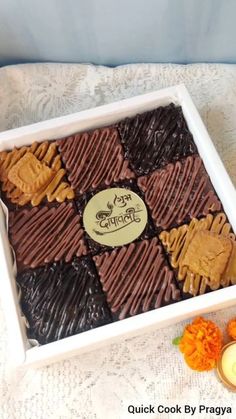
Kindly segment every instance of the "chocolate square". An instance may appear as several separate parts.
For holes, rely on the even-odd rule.
[[[104,253],[93,257],[98,271],[103,290],[106,294],[108,304],[112,312],[121,319],[151,310],[176,301],[180,300],[181,295],[175,280],[173,271],[169,267],[162,252],[162,249],[156,237],[150,240],[145,240],[127,245],[109,252]]]
[[[44,344],[70,336],[112,322],[112,317],[108,307],[92,262],[88,257],[80,259],[74,259],[71,264],[56,263],[35,269],[26,270],[17,275],[17,281],[21,290],[21,306],[29,325],[28,332],[28,337],[32,339],[36,339],[40,344]]]
[[[131,118],[127,118],[119,122],[117,125],[121,140],[125,150],[125,157],[130,161],[131,167],[137,176],[148,174],[156,169],[160,168],[171,162],[175,161],[192,154],[197,153],[197,149],[183,115],[181,107],[171,104],[167,106],[158,108]]]
[[[149,208],[156,227],[163,229],[168,229],[174,226],[177,226],[190,221],[194,217],[206,216],[210,212],[214,213],[221,210],[221,204],[214,190],[210,180],[204,168],[201,158],[195,154],[177,162],[169,164],[162,169],[154,171],[151,175],[140,177],[137,181],[138,185],[145,195],[145,201]]]
[[[66,138],[57,140],[57,142],[63,161],[68,173],[68,179],[76,193],[81,195],[88,191],[95,190],[100,186],[108,186],[114,182],[126,180],[134,177],[134,173],[129,169],[129,162],[125,160],[122,146],[120,142],[118,130],[113,127],[108,127],[94,130],[89,132],[79,133]]]
[[[45,206],[28,209],[22,209],[16,212],[10,212],[9,219],[9,233],[10,241],[15,252],[18,268],[26,267],[30,267],[34,268],[55,261],[63,260],[66,262],[72,261],[73,256],[81,256],[86,254],[87,250],[84,239],[84,233],[81,227],[81,221],[80,217],[76,212],[73,203],[64,203],[60,205],[51,207]]]

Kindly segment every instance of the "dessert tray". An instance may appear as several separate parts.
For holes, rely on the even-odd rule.
[[[232,305],[236,302],[236,217],[235,213],[236,191],[230,180],[184,84],[74,114],[9,131],[0,134],[0,176],[1,192],[0,225],[1,295],[8,326],[10,342],[15,365],[37,366],[97,348],[122,336],[129,337],[200,314]]]

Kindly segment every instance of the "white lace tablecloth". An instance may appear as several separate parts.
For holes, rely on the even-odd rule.
[[[138,418],[184,418],[190,415],[129,414],[127,409],[129,405],[157,405],[173,406],[177,403],[180,405],[233,406],[233,415],[223,415],[226,419],[236,417],[236,396],[219,383],[214,372],[204,373],[196,373],[186,367],[179,352],[171,343],[172,338],[181,334],[185,323],[181,323],[161,330],[105,347],[97,351],[36,370],[20,373],[12,370],[9,357],[8,337],[3,313],[0,306],[0,419],[115,419]],[[0,131],[74,112],[146,92],[184,82],[188,88],[233,181],[236,185],[236,65],[187,65],[183,66],[155,64],[128,65],[113,69],[88,65],[56,64],[33,64],[7,67],[0,69]],[[236,307],[208,315],[208,317],[224,327],[228,319],[236,315]],[[214,414],[194,414],[196,419],[221,417]]]

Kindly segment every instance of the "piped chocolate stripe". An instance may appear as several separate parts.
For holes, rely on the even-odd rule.
[[[182,224],[192,218],[200,216],[205,216],[210,212],[220,211],[221,204],[214,191],[209,178],[205,170],[200,157],[196,156],[190,156],[185,159],[174,164],[168,164],[164,169],[153,172],[150,176],[146,176],[138,178],[138,185],[145,194],[145,200],[151,211],[153,220],[157,226],[165,229],[169,228],[174,224]]]
[[[173,273],[166,264],[162,251],[157,238],[150,240],[144,240],[138,243],[133,243],[120,249],[115,249],[110,253],[106,252],[101,255],[94,256],[95,263],[98,270],[103,289],[107,296],[108,303],[114,313],[119,312],[119,319],[123,319],[128,316],[130,316],[156,308],[160,306],[180,299],[180,292],[175,283]]]
[[[130,160],[132,169],[139,175],[144,175],[169,163],[175,161],[192,154],[197,153],[197,150],[190,132],[184,118],[181,107],[177,107],[172,104],[165,107],[160,107],[152,111],[141,114],[131,118],[127,118],[118,123],[118,129],[126,152],[125,156]]]
[[[50,208],[46,206],[39,208],[34,208],[27,210],[22,210],[15,213],[10,211],[9,226],[10,239],[16,254],[17,261],[33,268],[49,262],[57,261],[62,259],[68,262],[75,256],[85,255],[87,251],[83,238],[83,231],[80,224],[80,216],[76,214],[72,203],[68,204],[64,203],[56,207]]]
[[[26,270],[16,277],[21,289],[21,302],[23,311],[28,321],[30,327],[27,334],[31,338],[37,339],[39,343],[43,344],[67,337],[111,322],[112,318],[99,282],[89,260],[83,259],[82,261],[74,260],[72,264],[66,264],[56,263],[52,265],[32,270]]]
[[[68,178],[73,188],[77,190],[81,194],[102,184],[109,185],[113,182],[132,178],[134,175],[130,169],[128,161],[124,159],[123,150],[119,140],[118,130],[111,128],[103,128],[91,132],[78,134],[64,139],[58,140],[57,143],[64,163],[69,174]]]

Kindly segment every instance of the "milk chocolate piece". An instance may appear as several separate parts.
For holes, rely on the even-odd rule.
[[[132,168],[137,175],[145,175],[156,169],[160,168],[169,163],[190,155],[197,153],[197,149],[195,145],[191,134],[188,128],[183,115],[181,108],[171,104],[164,107],[160,107],[156,109],[136,116],[132,118],[127,118],[118,123],[118,128],[125,151],[125,156],[130,162]]]
[[[9,234],[11,243],[15,251],[17,261],[19,265],[29,266],[33,268],[53,261],[64,260],[68,263],[75,256],[85,255],[87,252],[83,237],[83,231],[80,224],[80,217],[75,211],[72,203],[64,203],[56,207],[49,207],[45,206],[38,208],[26,209],[15,212],[10,212],[9,221]]]
[[[28,337],[35,339],[41,344],[47,343],[79,333],[111,322],[112,318],[94,268],[91,261],[87,258],[79,260],[75,259],[72,264],[56,263],[35,269],[28,269],[17,275],[17,281],[21,289],[21,303],[22,309],[29,323]]]
[[[215,212],[221,210],[221,204],[214,191],[209,178],[205,170],[200,157],[195,155],[186,158],[173,164],[168,164],[165,168],[155,171],[149,176],[140,177],[138,180],[138,185],[145,194],[145,200],[151,211],[152,217],[157,227],[167,229],[175,225],[180,225],[194,217],[205,216],[210,212]]]
[[[233,245],[232,244],[231,239],[218,234],[202,230],[204,231],[196,231],[187,249],[182,262],[183,266],[187,266],[189,270],[196,274],[204,276],[210,279],[211,283],[216,282],[219,288],[222,275],[226,268],[231,254]]]
[[[183,225],[177,228],[174,228],[169,231],[163,231],[159,236],[169,256],[170,262],[172,267],[177,270],[177,279],[184,282],[183,291],[192,295],[204,294],[208,285],[211,290],[218,289],[221,285],[225,287],[225,282],[212,281],[205,276],[192,272],[188,267],[183,265],[184,257],[196,231],[209,231],[217,234],[221,234],[226,237],[235,240],[235,236],[232,232],[230,224],[227,221],[225,213],[220,213],[215,216],[209,213],[206,217],[199,220],[193,218],[189,225]]]
[[[108,303],[113,313],[119,313],[119,319],[123,319],[126,317],[150,310],[180,299],[180,292],[175,282],[174,275],[168,266],[165,260],[157,238],[150,240],[146,240],[116,249],[111,252],[107,252],[93,257],[99,274],[103,289],[106,294]]]
[[[96,189],[100,185],[110,185],[111,183],[127,179],[134,177],[133,172],[129,169],[129,165],[128,161],[124,159],[123,150],[119,140],[119,135],[117,129],[113,128],[103,128],[88,132],[74,135],[57,141],[58,146],[65,166],[69,174],[68,178],[73,188],[80,194],[82,194],[87,191]]]
[[[38,206],[46,197],[49,203],[53,201],[63,202],[68,199],[74,198],[74,192],[71,188],[68,182],[64,181],[66,171],[62,167],[60,157],[57,151],[57,146],[55,142],[44,141],[43,143],[34,143],[29,147],[22,147],[19,149],[15,148],[9,152],[0,152],[0,180],[2,183],[2,190],[8,200],[12,203],[21,206],[31,202],[32,206]]]

